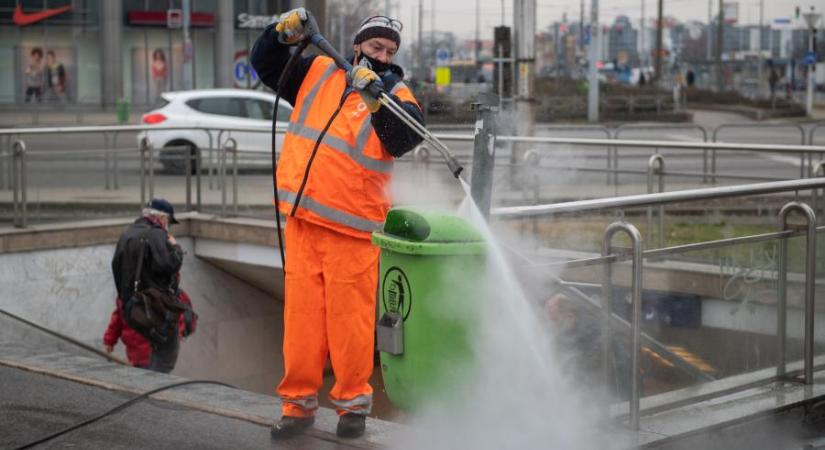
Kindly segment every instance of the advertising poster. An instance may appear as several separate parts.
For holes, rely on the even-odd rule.
[[[31,45],[25,45],[17,47],[16,66],[16,94],[18,101],[25,103],[49,103],[54,104],[75,102],[77,89],[76,68],[76,53],[74,47],[67,47]]]
[[[178,45],[172,47],[172,51],[167,47],[150,47],[148,53],[144,47],[136,47],[132,49],[132,99],[136,103],[154,104],[162,92],[182,89],[182,47]]]

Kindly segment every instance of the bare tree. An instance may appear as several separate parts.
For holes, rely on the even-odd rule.
[[[327,4],[327,24],[326,28],[328,40],[340,50],[344,55],[352,53],[351,46],[352,40],[363,19],[372,15],[382,14],[384,2],[377,0],[330,0]]]

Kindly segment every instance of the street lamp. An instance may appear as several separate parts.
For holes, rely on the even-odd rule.
[[[805,20],[808,26],[809,31],[808,42],[808,52],[804,60],[808,66],[807,77],[806,110],[807,116],[812,116],[813,108],[814,74],[816,62],[815,45],[816,26],[820,19],[821,15],[813,12],[813,7],[811,7],[811,12],[803,14]]]

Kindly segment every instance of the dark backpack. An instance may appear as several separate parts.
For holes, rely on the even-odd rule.
[[[178,323],[181,315],[188,311],[192,312],[191,307],[179,300],[176,293],[151,287],[144,289],[140,289],[141,272],[143,267],[146,243],[145,239],[141,238],[141,247],[139,255],[139,262],[134,285],[134,292],[131,297],[124,302],[123,309],[123,319],[129,326],[155,344],[163,344],[178,333]]]

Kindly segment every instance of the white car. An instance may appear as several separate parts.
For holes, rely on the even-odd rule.
[[[148,137],[153,149],[160,149],[159,159],[166,171],[183,174],[186,150],[181,147],[188,147],[190,154],[210,147],[210,133],[212,137],[212,148],[220,148],[230,137],[234,139],[244,164],[265,165],[271,152],[271,132],[275,95],[259,91],[236,89],[209,89],[161,93],[160,106],[142,116],[142,124],[172,127],[185,126],[201,127],[189,129],[147,131],[138,133],[138,146],[144,137]],[[292,106],[281,98],[277,120],[279,127],[287,127]],[[283,143],[283,133],[276,137],[279,152]],[[203,167],[207,164],[208,152],[201,153]],[[260,131],[237,131],[232,128],[254,128]],[[212,152],[213,165],[219,152]],[[202,127],[211,128],[209,135]]]

